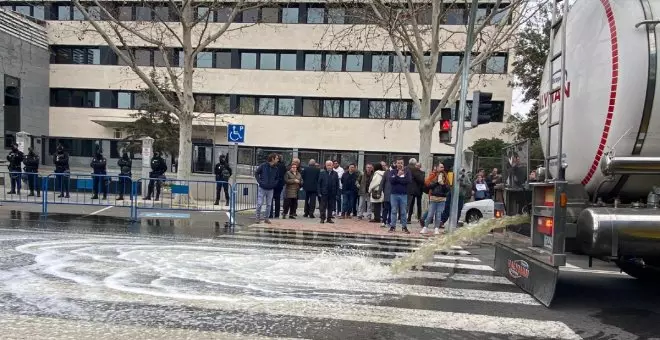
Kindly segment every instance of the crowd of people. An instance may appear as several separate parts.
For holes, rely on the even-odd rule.
[[[270,154],[265,162],[256,168],[255,175],[258,186],[256,213],[256,222],[270,224],[272,218],[296,219],[299,194],[302,188],[305,197],[304,202],[303,217],[316,218],[317,202],[319,214],[320,223],[334,223],[334,218],[343,219],[356,218],[379,224],[393,233],[399,224],[403,233],[410,233],[408,228],[414,215],[421,225],[421,233],[428,233],[432,223],[435,234],[440,233],[449,218],[452,181],[442,163],[436,164],[427,175],[415,158],[411,158],[406,166],[402,158],[388,164],[385,160],[375,164],[367,163],[361,172],[354,163],[342,168],[337,160],[328,160],[320,167],[313,158],[304,168],[296,157],[287,167],[281,154]],[[459,204],[459,213],[465,201],[471,199],[478,200],[494,198],[501,189],[502,177],[495,168],[487,176],[481,168],[473,180],[470,172],[463,169],[456,177],[460,187]],[[428,209],[423,213],[422,203],[426,196],[429,201]],[[280,212],[280,199],[285,203]]]

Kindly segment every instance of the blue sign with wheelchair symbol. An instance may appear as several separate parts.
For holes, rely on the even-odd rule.
[[[245,125],[230,124],[228,125],[227,136],[227,141],[231,143],[244,143],[245,141]]]

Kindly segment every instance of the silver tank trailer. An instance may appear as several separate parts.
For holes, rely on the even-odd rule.
[[[660,209],[646,208],[627,208],[595,207],[583,210],[578,217],[577,226],[577,242],[582,251],[586,254],[595,257],[625,256],[646,257],[660,257]]]

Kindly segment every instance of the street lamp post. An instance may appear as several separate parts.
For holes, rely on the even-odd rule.
[[[461,81],[460,104],[458,112],[458,124],[453,171],[453,187],[450,205],[450,213],[447,231],[452,232],[457,226],[459,213],[458,208],[460,191],[459,174],[462,163],[463,136],[465,128],[465,117],[467,110],[467,99],[469,80],[470,58],[474,39],[473,35],[478,3],[478,0],[472,0],[469,16],[466,44],[463,61],[463,65],[461,77]]]

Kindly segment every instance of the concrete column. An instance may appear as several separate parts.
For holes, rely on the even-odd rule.
[[[150,137],[146,137],[142,139],[142,153],[141,151],[142,159],[142,165],[141,178],[149,178],[149,173],[151,170],[150,165],[150,161],[153,155],[153,145],[154,139]],[[146,183],[142,183],[142,192],[143,198],[147,193],[147,188]]]
[[[26,132],[22,131],[16,133],[16,143],[18,144],[18,148],[21,152],[26,153],[28,148],[31,147],[31,140],[30,135]]]
[[[366,165],[365,162],[365,152],[361,150],[359,151],[358,152],[358,170],[362,172],[363,171],[364,171]]]

